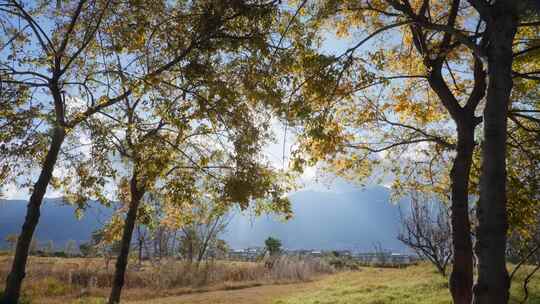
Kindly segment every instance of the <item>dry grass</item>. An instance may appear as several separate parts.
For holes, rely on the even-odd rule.
[[[220,304],[414,304],[451,304],[447,280],[439,275],[429,263],[421,263],[418,265],[400,269],[394,268],[361,267],[356,271],[349,271],[323,277],[316,281],[291,284],[287,285],[268,285],[237,291],[220,291],[171,297],[166,297],[149,301],[136,301],[132,304],[201,304],[205,303]],[[512,284],[511,299],[510,304],[519,303],[523,296],[519,283],[530,268],[519,274],[516,282]],[[533,304],[540,303],[540,278],[531,282],[530,288],[531,296],[526,304]]]
[[[147,262],[141,267],[131,267],[127,270],[123,295],[123,299],[149,299],[157,297],[205,292],[212,290],[226,290],[239,289],[267,284],[290,283],[310,280],[319,274],[332,273],[335,269],[319,259],[303,259],[279,258],[271,269],[265,267],[264,263],[219,261],[201,264],[199,267],[175,260],[164,260],[158,264],[151,264]],[[27,269],[27,277],[24,282],[23,291],[26,296],[38,303],[57,303],[61,301],[65,303],[98,303],[107,296],[112,282],[114,262],[109,263],[108,270],[103,259],[95,258],[53,258],[31,257]],[[0,257],[0,280],[4,281],[11,262],[11,257]],[[138,265],[134,260],[130,265]]]
[[[282,259],[275,262],[273,270],[268,269],[259,263],[235,262],[219,262],[202,267],[197,270],[177,261],[167,261],[158,266],[147,264],[140,270],[131,269],[128,273],[129,287],[124,290],[123,302],[129,303],[176,304],[304,304],[329,303],[352,304],[451,304],[446,279],[437,274],[434,268],[426,263],[401,269],[389,268],[360,267],[357,271],[349,271],[327,276],[322,276],[318,274],[334,272],[327,265],[319,260],[298,260]],[[33,303],[48,304],[103,304],[109,290],[108,286],[85,288],[80,283],[86,281],[79,278],[87,277],[89,273],[104,271],[103,261],[98,259],[31,258],[28,278],[25,282],[24,290],[26,294],[33,298]],[[512,286],[511,303],[518,303],[523,297],[523,292],[519,283],[532,268],[524,266]],[[530,282],[530,297],[528,303],[540,303],[540,277]],[[5,275],[6,260],[0,257],[0,274]],[[66,280],[71,272],[72,282],[68,284]],[[86,294],[81,297],[81,292],[84,288]]]

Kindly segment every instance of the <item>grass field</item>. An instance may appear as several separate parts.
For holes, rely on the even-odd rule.
[[[148,297],[149,290],[127,289],[123,303],[134,304],[278,304],[413,304],[442,304],[451,303],[446,279],[437,274],[432,266],[426,263],[399,269],[395,268],[384,268],[362,267],[358,270],[318,276],[308,281],[303,282],[283,283],[273,284],[269,282],[255,284],[246,282],[232,285],[224,284],[201,288],[177,288],[155,291],[152,297]],[[77,299],[72,296],[54,296],[54,293],[48,292],[51,296],[36,298],[39,293],[34,289],[32,303],[45,303],[84,304],[104,304],[108,289],[91,296],[84,296]],[[523,297],[523,291],[520,282],[531,268],[526,268],[518,274],[517,279],[512,286],[511,303],[519,303]],[[534,278],[529,285],[529,299],[526,303],[540,304],[540,278]],[[45,289],[52,287],[43,285]],[[33,288],[39,288],[38,284]]]
[[[447,287],[447,280],[436,274],[429,265],[420,265],[402,269],[374,268],[363,268],[358,271],[343,273],[328,278],[320,282],[316,289],[275,301],[276,304],[292,304],[353,303],[372,304],[395,303],[435,304],[450,303],[449,294]]]
[[[152,303],[161,304],[200,304],[204,303],[227,304],[394,304],[447,304],[451,302],[446,279],[435,273],[434,269],[427,263],[403,269],[375,268],[365,267],[353,272],[345,272],[322,277],[316,281],[296,284],[263,286],[240,290],[220,291],[163,298],[149,302],[143,301],[127,302],[134,304]],[[529,288],[530,296],[527,303],[540,303],[540,279],[532,280]],[[511,303],[519,303],[524,295],[518,283],[513,283]]]
[[[450,295],[447,286],[447,280],[436,273],[428,263],[403,269],[389,269],[363,268],[357,272],[341,273],[321,281],[311,290],[276,300],[271,304],[385,304],[389,303],[404,304],[444,304],[451,303]],[[521,273],[517,276],[517,280],[512,286],[512,294],[510,303],[519,303],[523,297],[523,291],[519,280],[523,279],[525,273]],[[535,279],[529,285],[529,299],[526,303],[540,303],[540,279]]]

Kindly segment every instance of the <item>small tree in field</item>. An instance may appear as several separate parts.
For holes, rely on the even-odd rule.
[[[453,256],[451,233],[451,227],[448,215],[448,211],[444,205],[435,203],[419,193],[412,193],[411,200],[410,213],[405,215],[402,211],[401,214],[402,231],[398,234],[398,239],[414,251],[420,256],[425,258],[433,264],[441,275],[446,276],[446,269]]]
[[[76,251],[76,242],[73,240],[68,240],[65,246],[65,252],[67,256],[71,257],[75,255]]]
[[[79,250],[82,256],[85,257],[92,257],[96,255],[96,249],[90,242],[86,242],[79,245]]]
[[[193,222],[181,228],[183,235],[180,236],[180,252],[183,257],[190,262],[196,262],[198,266],[204,260],[215,255],[220,252],[223,253],[227,246],[219,237],[226,229],[232,217],[224,210],[220,206],[218,202],[210,200],[205,200],[201,199],[198,203],[198,207],[191,210]]]
[[[44,253],[47,255],[52,255],[54,251],[54,244],[53,240],[49,240],[45,245],[43,248]]]
[[[270,256],[274,256],[278,255],[281,251],[281,248],[282,244],[280,240],[276,238],[270,237],[269,237],[265,240],[265,244],[266,250],[270,255]]]

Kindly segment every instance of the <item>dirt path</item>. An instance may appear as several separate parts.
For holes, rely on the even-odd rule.
[[[176,296],[140,301],[127,301],[126,304],[188,304],[271,304],[275,300],[303,292],[316,289],[320,281],[318,280],[311,282],[277,285],[267,285],[255,287],[233,290],[227,290],[213,291]]]

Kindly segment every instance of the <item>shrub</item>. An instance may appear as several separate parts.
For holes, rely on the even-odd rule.
[[[328,260],[328,263],[337,270],[358,270],[359,268],[359,263],[347,257],[333,257]]]

